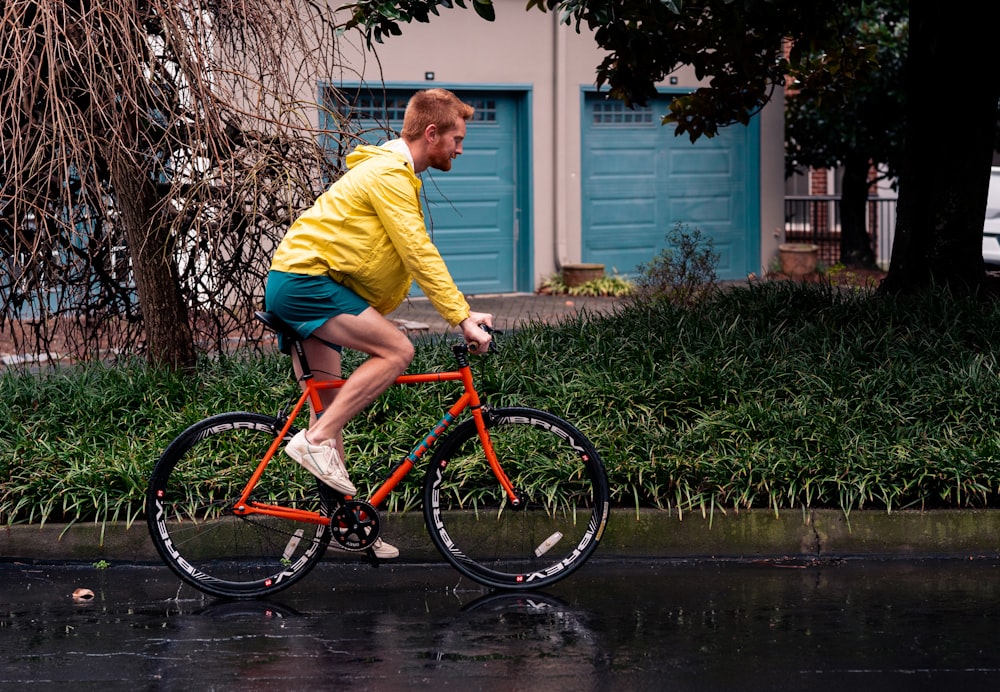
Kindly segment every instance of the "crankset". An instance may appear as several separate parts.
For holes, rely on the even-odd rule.
[[[348,500],[339,505],[331,516],[330,530],[333,540],[346,551],[361,552],[373,547],[380,532],[380,522],[378,514],[374,507],[367,502],[356,500]]]

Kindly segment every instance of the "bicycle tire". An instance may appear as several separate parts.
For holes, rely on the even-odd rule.
[[[209,595],[226,598],[253,598],[275,594],[303,578],[322,558],[330,539],[329,527],[259,515],[239,516],[230,512],[260,460],[281,430],[280,419],[244,411],[214,415],[188,427],[163,451],[151,474],[146,497],[147,522],[151,538],[161,558],[183,582]],[[336,503],[335,493],[279,451],[258,483],[251,498],[264,499],[273,504],[318,511],[329,517]],[[286,443],[297,430],[291,429],[286,436]]]
[[[473,420],[464,421],[445,437],[432,459],[423,487],[425,525],[437,549],[461,574],[482,585],[500,589],[537,589],[554,584],[582,566],[594,552],[608,523],[610,497],[606,473],[598,451],[577,428],[555,415],[530,408],[510,407],[488,411],[489,435],[502,468],[522,495],[522,507],[513,509],[488,464]]]

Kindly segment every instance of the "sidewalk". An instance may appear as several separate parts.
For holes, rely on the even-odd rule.
[[[467,299],[475,312],[486,312],[494,315],[494,327],[502,331],[512,330],[522,325],[537,322],[551,323],[581,313],[598,314],[612,312],[623,300],[619,298],[559,296],[525,293],[468,295]],[[388,316],[411,336],[442,334],[454,331],[438,314],[427,298],[408,298],[399,308]],[[49,361],[48,355],[37,358],[14,353],[12,343],[0,333],[0,367],[26,365],[37,367]]]
[[[466,296],[473,311],[491,313],[494,317],[494,327],[502,331],[511,330],[525,324],[541,322],[551,323],[579,314],[604,314],[613,311],[623,300],[618,298],[514,293],[510,294],[473,295]],[[415,335],[420,333],[439,334],[452,331],[449,326],[438,314],[427,298],[409,298],[388,317],[407,331]]]

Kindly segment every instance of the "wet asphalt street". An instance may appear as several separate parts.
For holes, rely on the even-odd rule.
[[[322,564],[302,582],[270,601],[228,602],[205,598],[179,583],[165,567],[128,564],[108,567],[0,563],[0,689],[64,689],[196,690],[332,689],[347,686],[354,690],[454,689],[459,690],[981,690],[1000,688],[1000,563],[994,560],[682,561],[604,561],[598,558],[546,593],[497,594],[482,590],[440,563],[371,567],[332,561]],[[75,602],[71,594],[80,587],[92,591],[94,598]]]

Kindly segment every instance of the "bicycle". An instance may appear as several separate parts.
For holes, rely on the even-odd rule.
[[[272,313],[257,312],[255,317],[288,340],[301,364],[302,393],[289,401],[275,417],[246,411],[213,415],[185,429],[161,454],[150,477],[146,499],[147,528],[160,556],[182,581],[210,595],[227,598],[251,598],[271,595],[299,581],[321,560],[331,540],[346,551],[364,554],[375,567],[379,564],[372,547],[380,532],[379,508],[404,477],[432,452],[422,488],[424,524],[436,549],[461,574],[486,587],[498,589],[540,589],[569,576],[592,556],[607,526],[610,499],[606,472],[597,449],[577,428],[554,414],[526,407],[493,408],[483,401],[475,385],[467,343],[452,345],[456,370],[399,375],[396,385],[460,382],[462,392],[443,416],[377,486],[367,500],[344,496],[314,478],[280,451],[297,431],[293,423],[309,402],[321,413],[320,390],[342,386],[344,380],[317,380],[310,369],[299,336]],[[282,466],[282,475],[270,472],[276,463]]]

